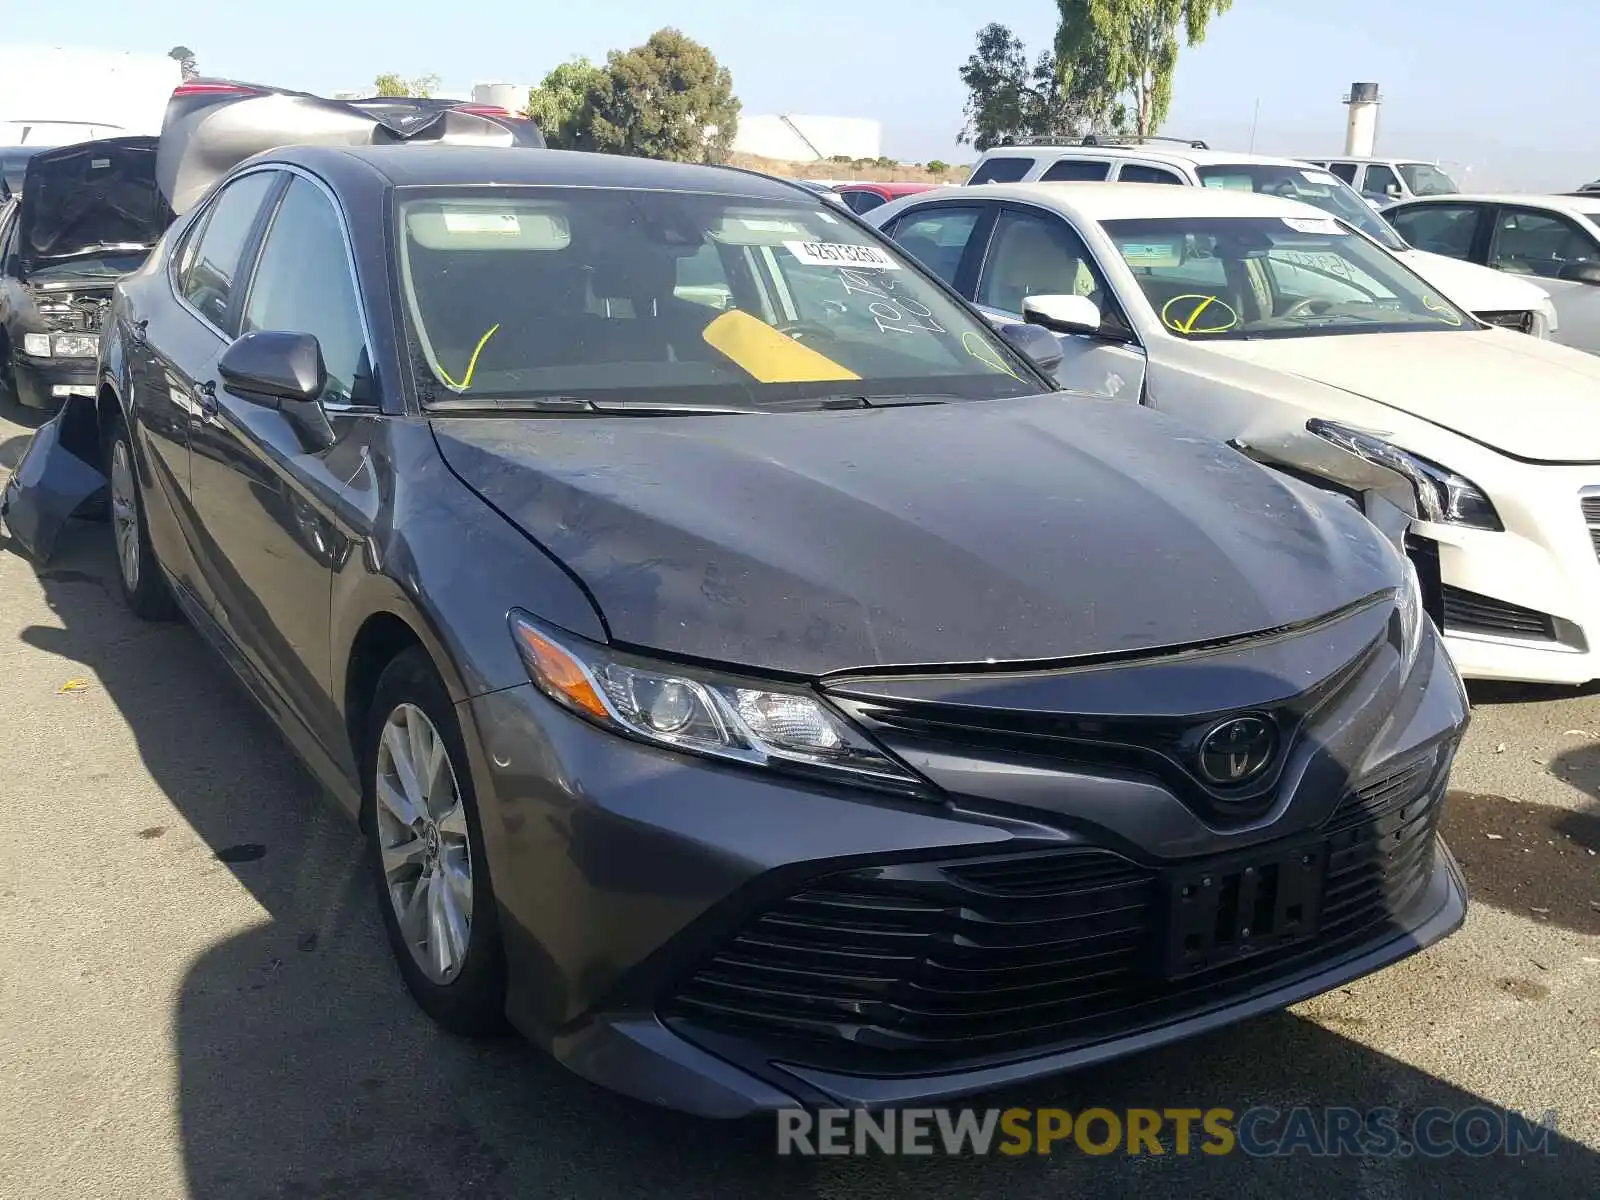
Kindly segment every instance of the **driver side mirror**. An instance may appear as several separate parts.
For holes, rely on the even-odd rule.
[[[1034,324],[1007,323],[999,327],[998,332],[1008,345],[1028,359],[1035,367],[1047,376],[1052,376],[1064,358],[1062,346],[1058,339],[1046,329]]]
[[[1558,279],[1592,285],[1600,285],[1600,261],[1588,260],[1579,260],[1563,263],[1557,272]]]
[[[1402,197],[1403,191],[1399,184],[1391,182],[1384,188],[1384,194],[1388,197],[1394,199],[1398,199]]]
[[[250,404],[282,412],[309,451],[316,452],[333,445],[334,434],[318,401],[326,382],[326,371],[319,343],[313,335],[298,332],[258,331],[242,335],[225,350],[218,362],[218,373],[227,391]]]
[[[1023,299],[1023,311],[1025,323],[1041,326],[1052,332],[1062,334],[1093,335],[1099,332],[1101,324],[1100,308],[1086,296],[1074,295],[1035,295]]]

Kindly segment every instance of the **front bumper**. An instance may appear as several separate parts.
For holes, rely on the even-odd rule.
[[[614,737],[557,710],[529,685],[477,697],[461,706],[508,961],[508,1014],[516,1026],[574,1071],[604,1086],[661,1105],[713,1117],[735,1117],[794,1105],[910,1103],[948,1098],[1105,1061],[1297,1002],[1399,960],[1446,936],[1462,923],[1466,900],[1460,874],[1433,834],[1447,769],[1467,716],[1459,681],[1431,638],[1410,686],[1361,765],[1368,791],[1310,797],[1291,830],[1281,811],[1238,829],[1210,831],[1206,853],[1152,854],[1107,827],[1073,817],[1070,802],[1053,812],[962,796],[942,805],[835,788],[678,757]],[[1328,934],[1229,965],[1224,984],[1162,989],[1159,981],[1100,1008],[1082,1030],[1013,1028],[991,1044],[958,1022],[957,1035],[903,1054],[884,1045],[870,999],[842,993],[867,1035],[858,1043],[796,1030],[788,1002],[718,1006],[730,993],[758,994],[787,968],[750,955],[750,929],[792,910],[797,898],[840,887],[839,878],[929,878],[975,862],[1031,869],[1031,861],[1108,846],[1148,883],[1167,871],[1302,845],[1309,836],[1328,845]],[[1421,755],[1438,764],[1411,779],[1412,791],[1380,782]],[[885,921],[865,920],[872,937],[894,922],[892,890],[867,899]],[[787,990],[810,1005],[819,980],[812,970]],[[924,903],[918,919],[939,922],[964,906]],[[954,916],[932,938],[970,933]],[[990,976],[980,969],[971,977],[981,995]],[[888,984],[916,986],[915,971]],[[1141,932],[1154,938],[1160,912]]]
[[[94,396],[97,379],[97,361],[92,358],[39,358],[20,353],[13,353],[12,364],[18,402],[27,407],[46,410],[58,408],[70,394]]]
[[[1409,541],[1434,563],[1444,589],[1442,630],[1455,665],[1463,678],[1575,685],[1600,679],[1600,466],[1568,466],[1512,463],[1482,450],[1481,458],[1497,460],[1491,468],[1460,467],[1463,471],[1481,470],[1476,480],[1488,488],[1506,529],[1486,531],[1416,521]]]

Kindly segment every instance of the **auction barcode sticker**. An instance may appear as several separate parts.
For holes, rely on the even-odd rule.
[[[878,247],[863,245],[818,242],[784,241],[784,245],[801,264],[825,267],[846,267],[858,269],[901,269],[899,264]]]

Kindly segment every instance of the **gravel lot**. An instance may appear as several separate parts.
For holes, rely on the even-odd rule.
[[[646,1197],[1060,1197],[1083,1194],[1377,1198],[1419,1195],[1600,1196],[1600,696],[1505,688],[1479,692],[1469,746],[1458,762],[1445,830],[1474,890],[1467,928],[1431,952],[1292,1011],[1110,1067],[984,1101],[998,1105],[1190,1107],[1321,1104],[1558,1109],[1561,1134],[1551,1159],[1252,1161],[1241,1156],[890,1160],[776,1161],[771,1124],[710,1125],[645,1108],[586,1086],[516,1042],[470,1046],[441,1035],[409,1004],[384,947],[356,836],[315,789],[222,666],[186,626],[141,626],[119,606],[104,527],[79,526],[42,573],[0,543],[0,723],[10,746],[0,784],[0,1197],[89,1197]],[[28,430],[0,420],[0,474],[20,457]]]

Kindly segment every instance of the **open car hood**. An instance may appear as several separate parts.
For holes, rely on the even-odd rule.
[[[156,185],[157,139],[146,135],[92,141],[41,151],[29,158],[23,177],[18,224],[18,256],[24,274],[46,263],[90,253],[100,248],[147,248],[156,244],[172,217]]]
[[[262,85],[193,81],[193,91],[179,90],[168,103],[155,167],[161,193],[178,216],[193,207],[225,173],[252,156],[278,147],[304,144],[362,146],[418,141],[508,147],[529,144],[508,124],[457,109],[410,105],[402,113],[368,102],[339,101]]]

